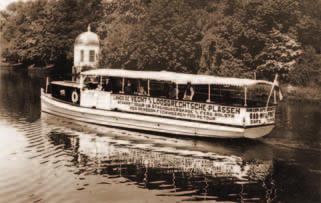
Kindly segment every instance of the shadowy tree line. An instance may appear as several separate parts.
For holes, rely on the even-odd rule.
[[[272,79],[275,73],[279,74],[284,81],[299,85],[316,84],[321,85],[321,2],[317,0],[208,0],[197,1],[191,0],[119,0],[115,1],[93,0],[36,0],[31,2],[11,4],[0,16],[3,35],[10,45],[9,49],[4,52],[4,57],[10,61],[41,65],[52,64],[71,64],[73,43],[77,35],[85,30],[89,22],[101,38],[101,48],[100,67],[148,70],[165,70],[194,73],[201,73],[226,76],[251,77],[255,73],[258,77]]]
[[[8,61],[13,62],[20,62],[26,65],[34,64],[38,66],[44,66],[50,64],[60,65],[71,64],[72,58],[73,44],[76,37],[80,32],[85,31],[89,23],[97,24],[99,22],[102,10],[102,5],[100,0],[61,0],[57,1],[43,0],[34,0],[36,1],[19,2],[13,3],[8,6],[6,10],[0,12],[3,20],[1,24],[1,29],[4,39],[9,42],[9,48],[3,53],[3,57]]]

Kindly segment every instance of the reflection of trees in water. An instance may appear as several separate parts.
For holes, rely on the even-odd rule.
[[[300,148],[306,148],[313,149],[319,151],[320,147],[320,142],[316,142],[316,140],[320,140],[321,132],[321,127],[320,123],[321,117],[321,111],[318,105],[314,105],[307,102],[303,103],[284,103],[279,106],[277,126],[277,137],[282,139],[287,138],[286,142],[282,142],[282,144],[289,145],[293,147]]]
[[[6,111],[11,113],[17,115],[17,117],[22,117],[28,119],[26,120],[32,122],[36,120],[40,117],[40,91],[39,80],[35,79],[31,81],[28,77],[26,72],[22,71],[13,71],[1,70],[0,75],[1,79],[0,80],[0,103],[1,107],[5,109]]]
[[[194,200],[200,199],[230,201],[248,200],[254,198],[258,200],[266,199],[273,199],[272,191],[273,189],[271,182],[272,161],[262,161],[258,160],[246,161],[239,157],[235,156],[212,155],[209,157],[199,157],[191,155],[186,156],[176,153],[162,152],[162,148],[142,148],[137,145],[130,146],[107,137],[102,137],[86,135],[72,136],[67,136],[63,133],[51,132],[49,136],[53,144],[58,145],[65,143],[64,148],[69,151],[74,158],[73,162],[77,168],[79,174],[93,174],[106,175],[110,178],[125,177],[128,181],[136,183],[140,187],[165,191],[163,195],[186,196]]]

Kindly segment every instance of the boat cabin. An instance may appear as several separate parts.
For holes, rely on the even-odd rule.
[[[79,83],[73,82],[59,81],[51,82],[51,93],[54,98],[82,107],[148,115],[185,120],[189,120],[209,123],[213,122],[243,126],[269,124],[275,123],[275,106],[277,102],[277,92],[278,84],[262,80],[243,79],[179,73],[163,71],[137,71],[117,69],[97,69],[87,71],[81,73]]]

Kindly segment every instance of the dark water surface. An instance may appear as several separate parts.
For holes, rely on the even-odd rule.
[[[178,202],[182,201],[221,202],[320,202],[321,160],[320,136],[321,110],[320,106],[309,104],[291,104],[283,103],[279,108],[279,118],[277,127],[271,135],[258,141],[242,140],[213,140],[178,138],[144,134],[72,122],[40,112],[40,79],[21,71],[12,72],[3,68],[0,71],[0,202]]]

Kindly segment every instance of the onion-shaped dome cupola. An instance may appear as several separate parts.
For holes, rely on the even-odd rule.
[[[91,31],[91,27],[92,26],[88,25],[87,32],[82,33],[78,35],[75,41],[75,45],[99,45],[99,36],[95,33]]]

